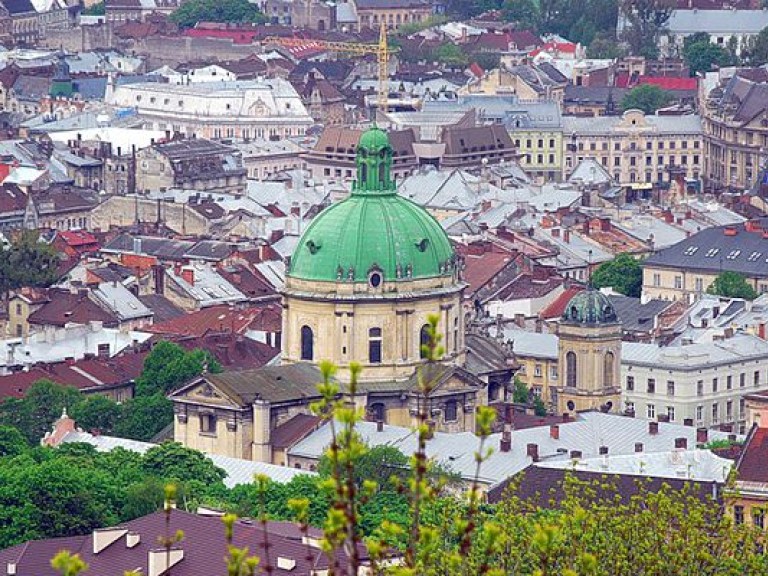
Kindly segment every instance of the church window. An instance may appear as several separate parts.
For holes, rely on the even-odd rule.
[[[566,354],[566,386],[571,387],[576,387],[577,383],[577,360],[576,355],[572,350]]]
[[[458,417],[458,403],[454,400],[450,400],[445,404],[444,420],[447,422],[452,422],[457,421]]]
[[[313,360],[313,332],[310,327],[305,325],[301,329],[301,360]]]
[[[613,353],[609,351],[605,354],[604,359],[604,385],[607,389],[614,386],[614,368],[615,358]]]
[[[430,325],[426,324],[422,326],[420,332],[420,336],[419,340],[420,344],[420,358],[427,358],[427,351],[425,348],[429,343],[430,338],[429,335]]]
[[[369,329],[369,363],[373,364],[382,362],[382,329],[377,327]]]

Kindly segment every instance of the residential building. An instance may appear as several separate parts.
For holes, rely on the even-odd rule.
[[[759,70],[736,71],[732,76],[708,74],[708,81],[703,88],[701,111],[704,136],[704,152],[705,165],[703,173],[705,188],[715,190],[746,190],[760,184],[761,170],[765,161],[764,153],[768,145],[768,75]]]
[[[461,96],[482,94],[487,95],[514,96],[524,101],[555,101],[562,105],[565,88],[568,84],[568,79],[553,66],[547,62],[539,65],[533,64],[524,64],[505,66],[486,72],[482,77],[461,87],[457,92]]]
[[[766,527],[766,506],[768,502],[768,475],[765,468],[765,463],[768,456],[768,427],[765,422],[756,422],[750,429],[740,454],[736,463],[734,479],[732,484],[725,493],[725,500],[727,512],[736,526],[747,525],[763,531]]]
[[[659,47],[664,55],[673,56],[680,54],[686,37],[702,32],[709,34],[711,42],[723,48],[733,49],[734,53],[738,56],[744,51],[749,49],[750,44],[753,40],[768,24],[768,13],[762,9],[735,9],[729,6],[719,10],[678,9],[671,12],[669,19],[665,25],[665,30],[659,41]]]
[[[29,0],[11,0],[3,3],[4,8],[11,20],[11,33],[14,44],[31,46],[35,44],[39,38],[40,31],[38,13],[33,3]],[[0,19],[3,15],[0,11]]]
[[[426,0],[349,0],[349,4],[353,6],[357,17],[357,29],[361,30],[366,28],[378,30],[382,23],[389,29],[396,28],[403,24],[418,23],[427,20],[433,13],[433,3]]]
[[[695,426],[711,428],[716,427],[744,434],[747,420],[745,395],[768,391],[768,342],[753,335],[737,334],[731,337],[709,343],[699,343],[661,347],[654,344],[625,343],[622,349],[622,392],[624,409],[631,411],[639,418],[655,419],[661,416],[677,422],[691,421]]]
[[[313,122],[298,94],[288,81],[276,78],[267,80],[195,83],[183,85],[152,82],[118,85],[109,99],[109,103],[118,107],[135,109],[138,115],[145,123],[145,127],[182,134],[188,137],[216,139],[227,138],[249,139],[254,138],[277,139],[303,135]]]
[[[154,13],[158,13],[169,15],[181,5],[181,0],[105,0],[105,18],[107,22],[118,24],[123,24],[127,22],[140,22],[146,20],[147,17]]]
[[[254,140],[233,142],[231,146],[239,151],[242,158],[242,164],[248,177],[257,180],[265,180],[279,173],[303,168],[305,164],[304,158],[309,150],[292,139],[271,140],[267,139],[252,139]]]
[[[643,261],[643,298],[681,299],[687,302],[692,302],[700,297],[723,271],[740,273],[758,294],[768,293],[768,218],[739,224],[708,228],[696,233],[672,246],[653,254]]]
[[[592,117],[563,117],[564,151],[563,177],[567,178],[581,161],[589,157],[596,159],[612,173],[614,181],[621,185],[639,189],[668,184],[679,174],[697,181],[702,174],[704,165],[703,134],[701,119],[698,115],[672,116],[646,115],[640,110],[629,110],[619,117],[610,116]]]
[[[202,192],[240,194],[245,192],[246,171],[243,167],[241,153],[236,149],[213,141],[194,138],[196,139],[174,141],[153,145],[139,151],[136,155],[136,189],[147,193],[158,190],[163,191],[175,188]]]

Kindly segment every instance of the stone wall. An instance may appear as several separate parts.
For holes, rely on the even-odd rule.
[[[140,197],[137,204],[135,197],[121,196],[111,196],[102,203],[91,212],[91,227],[96,230],[106,231],[112,227],[126,227],[134,224],[137,207],[141,222],[156,222],[158,218],[158,205],[156,201]],[[187,235],[203,235],[208,233],[209,229],[208,221],[201,215],[184,204],[162,202],[160,206],[160,212],[163,223],[177,233]]]

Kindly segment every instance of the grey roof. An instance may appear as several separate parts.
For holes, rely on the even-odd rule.
[[[756,336],[745,334],[737,334],[730,338],[714,342],[698,343],[676,346],[659,346],[651,344],[624,342],[622,346],[621,365],[640,365],[663,369],[684,371],[689,370],[701,370],[704,366],[708,367],[723,365],[750,360],[763,360],[768,359],[768,342]]]
[[[568,455],[571,450],[580,450],[584,458],[599,456],[600,446],[607,446],[610,455],[626,455],[635,453],[635,444],[642,441],[645,452],[675,452],[675,438],[686,438],[689,446],[696,446],[696,428],[669,423],[658,423],[658,434],[650,434],[648,422],[640,419],[588,411],[579,415],[579,421],[559,424],[559,439],[551,438],[549,426],[537,427],[512,431],[512,449],[508,453],[498,450],[502,434],[489,435],[487,445],[495,450],[481,466],[479,481],[487,485],[494,485],[528,467],[533,461],[527,454],[527,444],[536,444],[542,461],[570,460]],[[479,437],[467,432],[449,434],[437,432],[427,444],[427,454],[448,469],[458,474],[465,480],[471,480],[475,476],[476,464],[475,455],[479,446]],[[389,445],[397,448],[407,455],[413,454],[417,445],[416,433],[410,428],[385,425],[381,432],[377,431],[377,423],[359,422],[355,429],[369,446]],[[330,426],[326,424],[289,450],[289,455],[316,459],[320,457],[331,442]],[[729,433],[710,431],[709,439],[726,439]]]
[[[467,351],[466,361],[464,367],[467,371],[475,375],[480,375],[503,370],[507,370],[511,368],[509,361],[512,360],[512,355],[507,353],[503,346],[494,339],[476,334],[467,334],[465,340]]]
[[[611,86],[578,86],[570,84],[566,86],[564,94],[564,100],[566,104],[595,104],[606,105],[610,97],[617,105],[623,97],[629,90],[622,88],[618,88]]]
[[[655,329],[657,316],[672,305],[672,302],[666,300],[654,299],[641,304],[640,298],[634,298],[618,294],[610,294],[608,297],[616,312],[622,324],[622,330],[632,332],[649,332]]]
[[[126,233],[116,237],[102,247],[102,252],[109,253],[136,252],[157,257],[161,259],[174,260],[182,260],[186,259],[210,261],[219,261],[229,256],[234,249],[228,243],[209,240],[204,240],[197,242],[142,236],[136,236]]]
[[[734,271],[749,277],[768,278],[768,237],[762,231],[747,232],[744,224],[732,226],[722,226],[705,229],[674,245],[650,256],[643,263],[643,267],[663,267],[684,270],[695,270],[716,273],[723,271]],[[768,217],[759,222],[761,228],[768,228]]]
[[[248,485],[253,483],[254,476],[258,474],[264,474],[274,481],[282,483],[290,482],[296,475],[315,475],[315,473],[256,461],[233,458],[214,454],[205,454],[209,459],[226,473],[224,484],[229,488],[240,485]],[[68,433],[62,440],[63,443],[86,443],[92,445],[100,452],[108,452],[119,448],[143,454],[157,444],[108,436],[94,436],[88,433],[77,431]]]
[[[152,317],[153,312],[148,308],[129,290],[121,282],[102,282],[93,292],[94,297],[105,307],[117,314],[121,321],[142,318]]]
[[[702,134],[702,128],[701,117],[697,115],[668,116],[646,115],[645,119],[649,124],[647,132],[653,134]],[[573,116],[563,116],[563,131],[567,134],[573,133],[587,135],[597,135],[610,134],[616,131],[617,126],[622,120],[621,116],[578,117]]]
[[[768,11],[762,10],[737,10],[726,9],[722,10],[674,10],[671,15],[666,25],[670,34],[681,35],[692,34],[696,32],[705,32],[711,35],[724,34],[728,35],[745,34],[757,34],[768,25]]]
[[[520,129],[535,129],[539,128],[556,130],[560,128],[562,124],[560,109],[557,103],[549,101],[535,102],[520,102],[513,96],[481,95],[461,96],[457,101],[425,101],[423,107],[423,111],[451,113],[461,110],[475,109],[480,120],[485,121],[502,121],[509,127],[514,127]]]
[[[154,323],[161,323],[185,315],[185,311],[176,305],[163,295],[157,294],[138,295],[140,301],[153,312],[153,317]]]

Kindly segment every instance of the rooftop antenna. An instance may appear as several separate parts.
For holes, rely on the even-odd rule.
[[[587,289],[590,290],[593,288],[591,279],[592,271],[591,267],[592,265],[592,259],[593,253],[592,249],[588,249],[588,257],[587,280]]]

